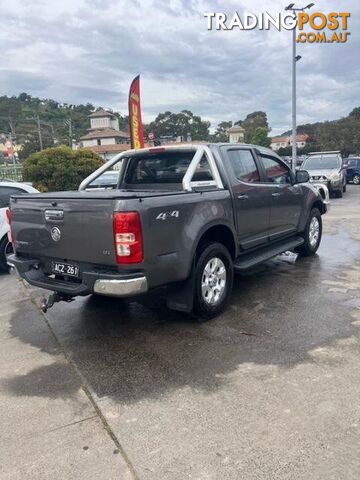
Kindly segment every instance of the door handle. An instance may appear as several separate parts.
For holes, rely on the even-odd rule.
[[[277,193],[272,193],[273,198],[274,197],[278,197],[281,196],[281,193],[275,192]]]
[[[236,197],[240,200],[246,200],[248,199],[248,195],[239,195]]]

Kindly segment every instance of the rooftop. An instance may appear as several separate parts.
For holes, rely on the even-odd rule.
[[[112,118],[116,116],[112,113],[102,108],[100,108],[95,111],[96,112],[91,113],[88,117],[90,118],[105,117],[110,117]]]
[[[98,138],[130,138],[130,134],[126,132],[117,130],[112,128],[105,128],[103,129],[99,129],[91,131],[85,135],[80,138],[80,140],[88,140]]]
[[[245,132],[245,129],[244,128],[240,126],[235,125],[231,127],[226,131],[229,133],[236,133]]]
[[[271,140],[272,143],[276,143],[287,142],[289,141],[289,137],[288,136],[284,136],[282,137],[273,137]]]
[[[273,137],[271,140],[272,144],[273,143],[289,142],[290,141],[292,137],[290,135],[288,136],[283,136]],[[296,140],[297,142],[306,141],[309,136],[306,134],[297,134],[296,136]]]
[[[103,145],[97,146],[99,145],[88,147],[84,147],[90,149],[96,153],[98,154],[115,153],[120,153],[131,149],[131,148],[130,144],[112,144],[108,145]]]

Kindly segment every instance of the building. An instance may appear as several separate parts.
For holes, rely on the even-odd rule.
[[[275,151],[279,150],[281,148],[285,148],[289,146],[291,144],[289,143],[290,137],[286,136],[280,136],[278,137],[273,137],[271,140],[271,148]]]
[[[227,130],[227,132],[229,135],[229,142],[232,143],[243,143],[244,139],[245,131],[243,127],[234,125]]]
[[[101,156],[106,160],[108,160],[115,155],[130,148],[130,134],[124,131],[120,131],[117,117],[112,113],[101,108],[89,115],[90,123],[90,128],[87,134],[80,138],[80,146],[87,148],[90,148]]]
[[[304,148],[306,145],[308,137],[308,135],[304,134],[300,134],[296,136],[296,144],[297,148]],[[292,137],[290,137],[290,146],[292,146]]]
[[[275,151],[277,151],[281,148],[291,147],[292,145],[292,137],[290,136],[280,136],[278,137],[273,137],[271,140],[271,148]],[[309,136],[306,134],[298,134],[296,137],[296,145],[298,149],[303,148],[306,146],[307,140]]]

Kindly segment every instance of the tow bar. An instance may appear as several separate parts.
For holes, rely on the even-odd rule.
[[[64,294],[57,292],[53,292],[47,299],[43,297],[41,304],[41,310],[45,313],[46,313],[48,309],[52,307],[55,303],[62,302],[60,301],[70,302],[74,300],[74,297]]]

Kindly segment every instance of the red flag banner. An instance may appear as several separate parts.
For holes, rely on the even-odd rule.
[[[143,128],[141,115],[140,92],[140,75],[136,76],[131,84],[129,92],[129,117],[130,129],[131,147],[134,149],[144,148],[144,143]]]

